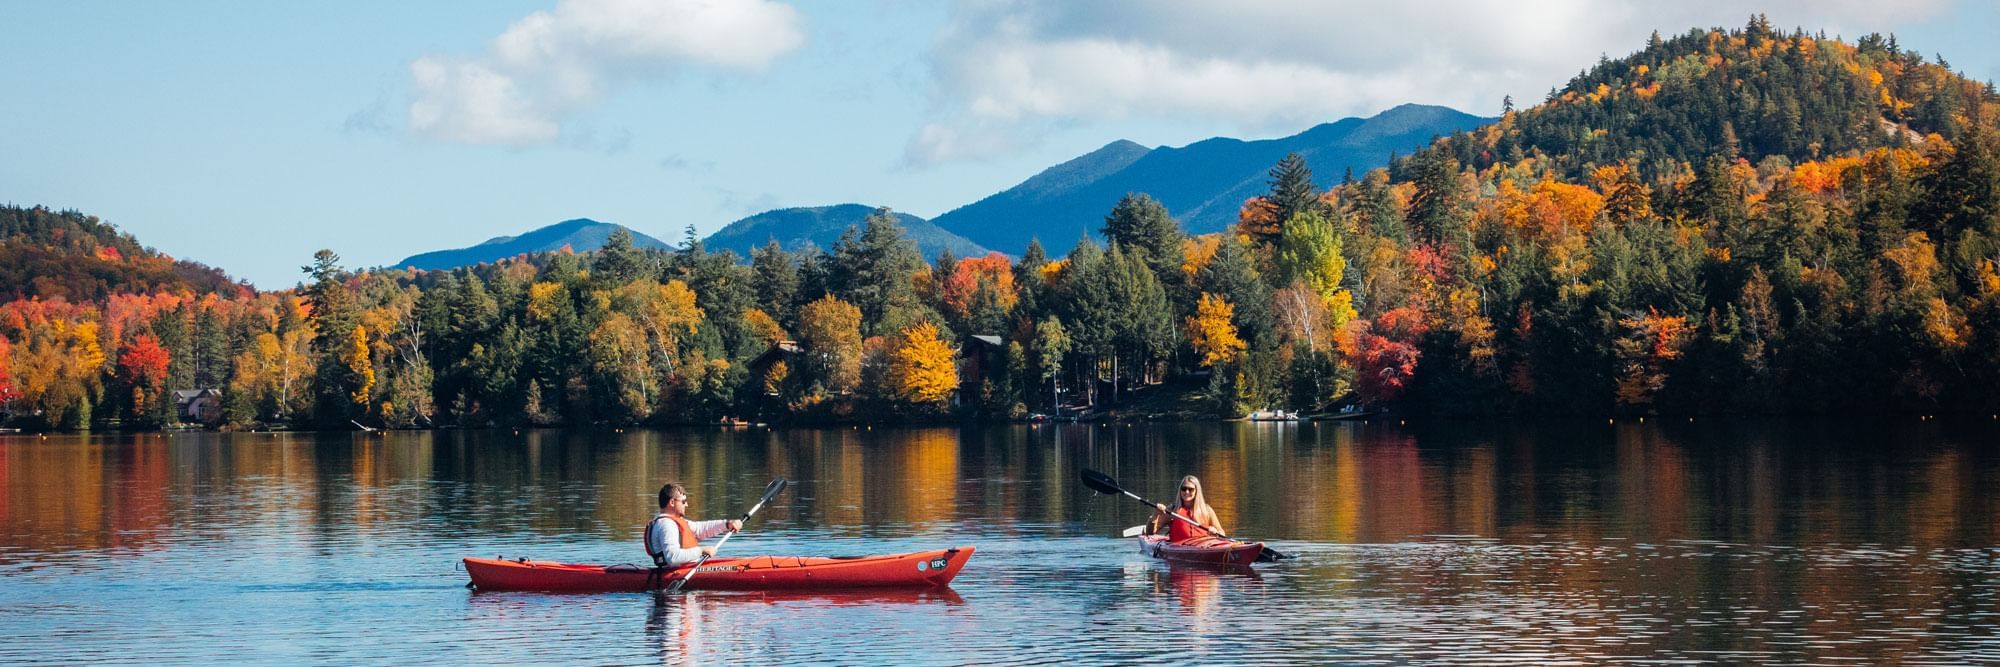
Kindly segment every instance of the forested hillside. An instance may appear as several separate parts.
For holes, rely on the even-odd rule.
[[[1420,359],[1407,379],[1411,406],[1432,411],[1678,411],[1989,410],[2000,386],[2000,169],[1995,169],[1995,92],[1874,34],[1850,45],[1799,32],[1779,34],[1758,16],[1743,31],[1694,31],[1586,71],[1544,104],[1441,142],[1336,198],[1352,214],[1362,275],[1404,275],[1414,287],[1359,294],[1373,326],[1359,338],[1361,357],[1390,348]],[[1420,326],[1399,331],[1381,325],[1403,311]]]
[[[231,280],[222,271],[198,263],[175,260],[141,245],[130,235],[94,217],[71,211],[58,212],[38,207],[0,206],[0,298],[15,299],[35,296],[83,301],[100,301],[114,293],[147,293],[161,291],[183,291],[235,295],[250,288]]]
[[[446,272],[344,271],[331,251],[314,258],[304,292],[252,294],[177,289],[39,294],[0,307],[0,403],[21,425],[75,427],[97,422],[140,427],[178,420],[161,398],[170,388],[219,387],[230,424],[390,425],[664,424],[732,417],[782,421],[855,421],[1135,411],[1164,392],[1180,392],[1210,417],[1270,408],[1318,411],[1356,403],[1412,414],[1723,414],[2000,412],[2000,113],[1995,92],[1876,35],[1848,44],[1801,32],[1778,33],[1757,17],[1741,30],[1698,30],[1595,65],[1545,100],[1327,189],[1298,154],[1279,159],[1227,232],[1189,236],[1154,196],[1130,194],[1102,214],[1098,237],[1054,257],[1037,243],[1019,256],[921,257],[893,216],[880,211],[825,252],[798,254],[771,243],[743,258],[694,243],[679,252],[643,251],[619,233],[597,254],[552,253]]]

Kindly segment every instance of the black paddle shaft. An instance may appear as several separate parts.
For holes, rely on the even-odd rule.
[[[747,510],[738,521],[746,522],[753,515],[782,491],[788,485],[788,481],[781,477],[774,480],[768,484],[760,499]],[[695,574],[713,555],[703,555],[703,556],[691,566],[686,575],[677,580],[666,590],[670,593],[678,593]],[[738,530],[731,530],[723,535],[715,546],[717,552]]]
[[[1157,509],[1157,504],[1126,490],[1117,484],[1116,480],[1101,472],[1090,469],[1081,469],[1080,476],[1083,484],[1095,492],[1110,495],[1124,495],[1150,507]],[[1220,532],[1180,515],[1169,512],[1168,517],[1183,522],[1219,537],[1228,537]],[[1292,556],[1277,551],[1267,546],[1261,551],[1273,560],[1291,558]]]

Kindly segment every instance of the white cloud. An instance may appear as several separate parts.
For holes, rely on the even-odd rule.
[[[476,144],[534,145],[552,142],[560,136],[564,119],[597,103],[612,84],[626,80],[660,76],[692,64],[753,73],[804,44],[798,11],[789,5],[769,0],[563,0],[554,10],[535,13],[518,20],[494,40],[490,52],[478,58],[426,56],[410,64],[414,97],[408,113],[409,129],[417,135],[440,140]]]
[[[1494,0],[1406,0],[1394,3],[1261,0],[1154,2],[1135,0],[996,0],[960,5],[930,54],[933,119],[910,140],[906,159],[918,163],[1001,155],[1032,144],[1037,123],[1143,118],[1217,123],[1240,132],[1289,132],[1344,116],[1368,114],[1405,102],[1442,104],[1477,113],[1496,113],[1505,94],[1529,103],[1605,55],[1618,56],[1637,50],[1655,29],[1667,38],[1697,27],[1742,27],[1751,11],[1765,12],[1775,26],[1856,36],[1935,16],[1955,0],[1772,0],[1756,11],[1729,0],[1692,0],[1676,4],[1645,0],[1548,0],[1527,4]]]

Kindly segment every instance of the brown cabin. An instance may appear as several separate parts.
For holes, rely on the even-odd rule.
[[[1004,370],[1006,362],[1006,343],[999,335],[970,335],[961,342],[959,368],[959,390],[954,397],[954,405],[974,405],[979,402],[982,383]]]

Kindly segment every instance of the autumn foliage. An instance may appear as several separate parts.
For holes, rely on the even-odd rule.
[[[929,322],[924,322],[902,331],[892,354],[890,378],[895,394],[903,400],[918,405],[938,405],[948,401],[952,393],[959,386],[955,347],[941,338],[937,327]]]
[[[1135,192],[1109,211],[1103,231],[1055,258],[1036,245],[1017,262],[999,253],[926,263],[885,210],[825,251],[792,252],[772,244],[747,265],[732,252],[708,252],[692,233],[682,251],[640,251],[625,241],[585,254],[568,249],[450,271],[343,270],[330,250],[314,256],[302,289],[261,293],[149,250],[107,224],[80,214],[0,206],[0,418],[34,428],[141,427],[174,389],[220,389],[231,426],[666,424],[741,419],[814,421],[1077,414],[1175,402],[1233,415],[1250,409],[1390,405],[1405,413],[1683,413],[2000,410],[2000,95],[1876,34],[1848,43],[1773,28],[1760,17],[1741,29],[1656,36],[1635,53],[1590,67],[1540,103],[1473,130],[1447,136],[1323,191],[1303,156],[1287,156],[1269,172],[1268,190],[1241,202],[1236,226],[1189,235],[1157,199]],[[1189,391],[1192,401],[1152,401],[1162,391]]]
[[[147,414],[163,397],[169,361],[169,354],[152,335],[141,334],[134,338],[119,355],[117,377],[118,381],[131,392],[131,412],[134,416]]]
[[[1187,334],[1194,351],[1204,366],[1215,366],[1233,361],[1245,349],[1245,342],[1238,336],[1233,322],[1234,306],[1225,300],[1208,293],[1202,293],[1194,315],[1186,319]]]

